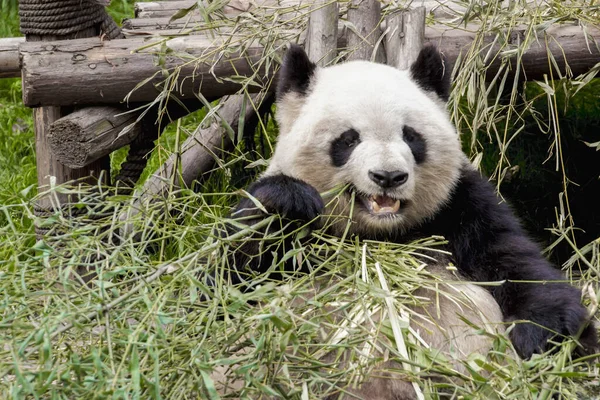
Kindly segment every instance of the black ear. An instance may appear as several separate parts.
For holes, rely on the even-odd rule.
[[[276,96],[280,100],[287,92],[297,92],[302,95],[306,94],[311,79],[316,69],[316,65],[310,61],[303,48],[297,45],[291,45],[284,56],[282,65],[279,72]]]
[[[450,90],[450,75],[451,73],[450,66],[444,64],[443,58],[435,46],[430,45],[426,45],[420,52],[416,60],[410,68],[410,72],[414,80],[425,90],[434,92],[445,101],[448,101]]]

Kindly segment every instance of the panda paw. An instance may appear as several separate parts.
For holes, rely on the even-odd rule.
[[[311,221],[321,214],[324,208],[324,204],[320,195],[316,189],[310,185],[298,179],[284,175],[276,175],[263,178],[250,186],[247,191],[251,195],[258,200],[269,213],[274,213],[279,214],[291,220],[299,220],[305,222]],[[239,203],[234,214],[236,216],[244,216],[258,215],[263,214],[250,198],[244,198]]]
[[[540,287],[541,291],[529,301],[529,307],[524,307],[520,315],[509,319],[516,320],[528,320],[534,322],[518,322],[509,335],[515,349],[522,358],[528,359],[535,353],[543,353],[553,346],[547,341],[559,342],[569,337],[577,337],[582,327],[585,327],[578,338],[579,345],[575,352],[581,355],[594,354],[599,348],[597,333],[593,324],[588,324],[588,312],[580,303],[580,295],[577,289],[563,285],[549,285]]]

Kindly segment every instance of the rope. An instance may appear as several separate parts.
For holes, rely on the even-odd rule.
[[[203,105],[201,101],[197,100],[188,100],[181,103],[173,102],[168,105],[164,116],[165,120],[160,124],[157,123],[160,111],[156,104],[141,120],[141,132],[130,145],[130,147],[126,161],[122,164],[121,169],[115,178],[116,183],[120,189],[129,187],[132,188],[138,180],[146,166],[148,156],[154,148],[154,142],[161,134],[168,123],[180,118],[196,110],[200,109]],[[124,189],[122,193],[127,193]]]
[[[135,184],[139,179],[143,171],[147,164],[147,158],[154,147],[154,141],[158,136],[157,130],[152,123],[155,121],[148,121],[148,118],[143,118],[141,122],[142,126],[140,134],[130,144],[128,155],[119,172],[114,179],[116,183],[122,191],[121,193],[125,192],[123,185],[127,188],[133,188]]]
[[[121,38],[123,36],[118,26],[106,12],[104,7],[93,0],[19,0],[20,29],[23,34],[28,35],[51,36],[62,36],[71,35],[89,28],[98,26],[102,34],[109,39]]]

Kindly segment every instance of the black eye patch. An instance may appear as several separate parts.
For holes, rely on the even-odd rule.
[[[427,146],[425,141],[422,135],[414,129],[408,126],[404,126],[403,131],[403,136],[404,140],[408,145],[412,153],[417,164],[421,164],[426,160]]]
[[[336,139],[331,143],[330,152],[331,159],[334,166],[339,167],[343,166],[348,160],[353,151],[358,145],[360,142],[360,136],[358,132],[354,129],[350,129],[343,133]]]

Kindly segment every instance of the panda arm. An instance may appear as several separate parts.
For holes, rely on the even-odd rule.
[[[247,191],[252,197],[260,202],[267,214],[248,197],[243,198],[236,207],[231,217],[237,218],[245,224],[253,224],[266,217],[270,214],[277,214],[282,216],[284,225],[279,225],[277,221],[273,223],[279,227],[271,226],[267,231],[282,229],[286,233],[298,227],[298,224],[288,224],[292,221],[297,221],[301,224],[305,224],[316,219],[325,206],[318,191],[310,185],[298,179],[282,174],[277,174],[263,177],[249,187]],[[278,254],[280,258],[287,249],[291,248],[291,243],[287,243],[293,238],[288,238],[282,242],[270,243],[264,240],[264,235],[257,234],[242,243],[232,251],[232,261],[236,274],[229,276],[233,283],[239,283],[244,270],[264,272],[272,266],[274,253]],[[230,231],[236,228],[229,226]]]
[[[313,220],[322,212],[324,205],[322,198],[315,188],[301,180],[282,174],[277,174],[261,178],[247,189],[248,193],[258,200],[268,212],[275,213],[292,220],[299,220],[305,222]],[[235,215],[244,216],[254,215],[259,216],[265,214],[248,198],[243,198],[236,208]]]
[[[529,320],[534,323],[518,323],[511,332],[511,339],[521,357],[528,358],[533,354],[546,350],[546,342],[556,333],[563,336],[575,336],[587,320],[587,312],[580,302],[581,294],[578,289],[566,283],[555,282],[566,278],[541,255],[540,248],[528,237],[507,205],[499,202],[492,185],[474,169],[465,167],[450,201],[439,214],[434,223],[449,241],[459,269],[463,274],[477,281],[507,281],[501,285],[490,289],[500,307],[506,320]],[[587,326],[580,337],[580,342],[589,352],[597,346],[596,333],[592,326]],[[542,281],[547,283],[527,283],[518,281]]]

